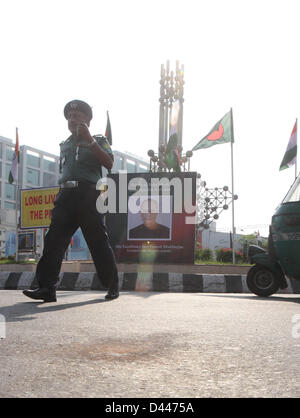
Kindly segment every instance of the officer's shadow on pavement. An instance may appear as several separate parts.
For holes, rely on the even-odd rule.
[[[228,298],[250,300],[257,302],[257,301],[262,302],[264,302],[269,301],[270,303],[279,302],[285,302],[300,303],[300,295],[296,297],[296,294],[287,294],[292,296],[290,297],[285,295],[281,293],[282,294],[275,294],[271,296],[265,297],[261,297],[254,294],[217,294],[218,293],[211,294],[207,294],[206,292],[205,296],[219,298]]]
[[[22,302],[18,302],[10,306],[0,307],[0,314],[4,315],[6,322],[19,322],[31,320],[35,319],[37,315],[47,312],[59,311],[77,307],[95,304],[106,303],[110,303],[114,301],[106,301],[104,298],[104,294],[99,298],[88,300],[86,300],[79,302],[61,303],[61,300],[65,297],[69,296],[68,291],[63,294],[58,296],[58,302],[51,302],[47,303],[42,301],[35,300],[37,301],[27,299]],[[70,295],[74,295],[74,292],[70,292]]]

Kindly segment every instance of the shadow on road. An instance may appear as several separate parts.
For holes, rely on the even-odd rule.
[[[291,297],[280,296],[272,295],[274,296],[264,297],[260,297],[253,294],[254,295],[244,294],[211,294],[205,293],[205,296],[211,297],[224,298],[245,299],[255,301],[255,302],[260,301],[269,301],[270,303],[275,301],[282,302],[287,302],[300,303],[300,297],[293,297],[294,295],[289,296]],[[198,295],[201,296],[201,294]]]
[[[19,302],[9,306],[0,307],[0,314],[4,315],[6,322],[26,321],[35,319],[34,315],[46,312],[58,311],[88,305],[103,303],[109,303],[109,301],[105,301],[104,297],[100,299],[99,298],[91,300],[79,302],[69,303],[59,303],[61,298],[69,296],[68,294],[58,295],[58,302],[50,303],[45,303],[41,301],[35,301],[28,299],[23,302]]]
[[[79,302],[61,303],[61,299],[66,298],[71,295],[74,295],[74,291],[69,292],[65,292],[62,294],[58,294],[58,303],[45,303],[41,301],[35,301],[28,299],[23,302],[19,302],[9,306],[0,307],[0,314],[4,315],[7,322],[11,322],[26,321],[35,319],[37,314],[48,312],[59,311],[78,307],[88,305],[103,303],[112,303],[113,301],[109,302],[104,299],[104,295],[95,299]],[[300,297],[292,295],[287,296],[281,295],[275,295],[268,297],[260,297],[250,294],[219,294],[215,293],[211,294],[207,293],[188,293],[191,295],[202,297],[233,299],[251,300],[255,302],[267,302],[271,303],[278,302],[300,303]],[[133,296],[130,291],[131,296],[146,298],[154,295],[158,295],[165,292],[136,292]]]

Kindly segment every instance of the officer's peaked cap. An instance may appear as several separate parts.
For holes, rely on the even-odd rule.
[[[86,103],[86,102],[79,100],[72,100],[65,105],[64,111],[64,115],[67,120],[69,112],[73,110],[77,110],[82,112],[88,116],[89,120],[91,120],[93,116],[92,110],[91,106]]]

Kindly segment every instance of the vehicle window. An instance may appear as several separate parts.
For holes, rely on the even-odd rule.
[[[300,201],[300,176],[298,176],[285,197],[282,203],[293,202]]]

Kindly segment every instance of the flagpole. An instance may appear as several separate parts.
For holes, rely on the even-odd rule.
[[[298,152],[296,153],[295,168],[295,180],[297,176],[297,156]],[[297,117],[296,119],[296,146],[297,144]]]
[[[19,260],[18,241],[18,185],[19,185],[18,181],[18,177],[19,173],[17,169],[16,182],[16,207],[15,211],[16,229],[16,262],[20,261]],[[16,142],[18,138],[18,128],[16,128]],[[17,161],[17,167],[18,165],[18,160]],[[18,156],[16,156],[17,160],[18,158]],[[19,148],[19,145],[18,146]]]
[[[17,176],[16,185],[16,211],[15,209],[16,217],[16,262],[20,261],[19,260],[18,251],[18,178]]]
[[[234,136],[233,121],[233,117],[232,108],[230,109],[231,119],[231,132],[232,136],[231,145],[231,168],[232,196],[232,263],[235,264],[235,231],[234,212],[234,178],[233,159],[233,148]]]

